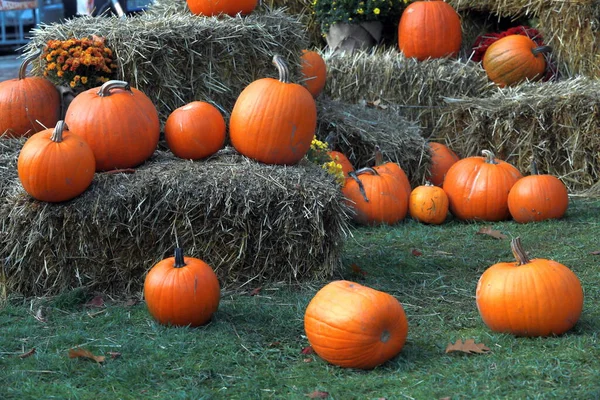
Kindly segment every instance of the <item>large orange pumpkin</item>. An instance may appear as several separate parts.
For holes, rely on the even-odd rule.
[[[220,14],[226,14],[232,16],[239,14],[244,15],[250,14],[256,7],[258,3],[258,0],[186,0],[188,7],[193,14],[208,16],[217,16]]]
[[[176,109],[168,116],[164,128],[164,134],[167,145],[174,155],[180,158],[196,160],[205,158],[215,153],[224,146],[226,135],[226,125],[223,117],[220,111],[214,106],[206,102],[198,101],[194,101]]]
[[[429,58],[455,57],[459,52],[462,40],[462,35],[460,17],[453,7],[443,1],[414,1],[402,13],[398,27],[398,46],[406,57],[412,57],[422,60]]]
[[[555,261],[544,259],[529,260],[521,245],[519,238],[512,240],[511,247],[517,262],[504,262],[493,265],[484,272],[480,278],[476,290],[476,303],[480,314],[485,324],[492,330],[496,332],[508,333],[519,336],[540,336],[559,335],[571,329],[577,322],[582,311],[584,296],[581,284],[577,276],[567,267]]]
[[[48,202],[63,202],[77,197],[89,187],[94,177],[95,169],[95,160],[92,150],[81,137],[68,131],[63,121],[58,121],[55,128],[46,129],[35,134],[26,141],[19,154],[17,166],[19,178],[26,192],[38,200]]]
[[[220,287],[218,279],[212,268],[201,259],[190,257],[184,257],[182,248],[176,248],[174,257],[167,258],[154,265],[147,275],[144,282],[144,297],[150,314],[161,324],[179,326],[197,326],[205,324],[217,310],[220,300]]]
[[[316,129],[317,119],[316,104],[310,92],[304,87],[298,84],[290,83],[288,69],[284,61],[280,56],[276,55],[272,60],[279,72],[279,80],[271,78],[264,78],[254,81],[243,90],[236,101],[230,116],[229,127],[230,139],[233,146],[238,152],[248,157],[267,164],[295,164],[302,159],[309,149]]]
[[[457,219],[466,220],[500,221],[508,218],[510,214],[507,202],[508,194],[513,185],[522,177],[521,173],[512,165],[504,161],[496,159],[493,153],[487,150],[483,150],[483,157],[474,156],[462,159],[450,167],[443,183],[443,188],[448,196],[450,210]]]
[[[403,307],[397,299],[389,294],[349,281],[335,281],[328,284],[318,291],[306,308],[304,319],[304,327],[310,345],[318,355],[329,363],[343,367],[371,369],[391,359],[401,351],[406,341],[408,330],[408,322]]]
[[[326,84],[327,70],[325,62],[319,53],[315,51],[303,50],[301,58],[301,72],[304,79],[304,84],[311,94],[316,98],[323,90]]]
[[[55,86],[48,80],[42,77],[26,77],[26,69],[29,63],[39,56],[39,51],[24,60],[20,67],[17,78],[0,82],[0,136],[11,137],[18,137],[27,136],[40,131],[54,127],[60,118],[61,101],[59,93]]]
[[[488,78],[500,87],[511,86],[527,80],[531,81],[540,79],[544,75],[546,64],[544,54],[552,49],[548,46],[538,46],[533,40],[526,36],[522,35],[508,35],[494,42],[486,51],[484,55],[482,64],[487,74]]]
[[[96,160],[96,170],[101,171],[134,167],[146,161],[154,152],[157,146],[160,134],[160,125],[157,111],[153,103],[143,92],[131,87],[126,81],[111,80],[105,83],[100,87],[90,89],[77,95],[70,104],[66,112],[65,121],[71,130],[84,138],[93,150]]]
[[[431,183],[437,186],[442,186],[446,174],[449,168],[460,159],[457,154],[444,144],[436,142],[429,142],[428,144],[430,148],[431,160],[430,173],[428,179]]]

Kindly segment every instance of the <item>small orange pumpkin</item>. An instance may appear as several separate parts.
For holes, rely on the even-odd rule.
[[[286,63],[280,55],[274,55],[273,62],[279,72],[279,80],[271,78],[262,78],[251,83],[243,90],[237,99],[232,110],[229,123],[230,140],[234,148],[241,154],[266,164],[295,164],[303,158],[309,150],[317,126],[317,113],[315,101],[310,92],[304,86],[289,82],[289,73]]]
[[[449,208],[448,197],[443,189],[428,182],[424,185],[419,186],[412,190],[409,200],[409,213],[413,219],[423,223],[432,224],[441,224],[446,220]]]
[[[544,75],[546,64],[544,53],[551,51],[551,47],[547,46],[538,46],[533,40],[526,36],[522,35],[508,35],[494,42],[486,51],[483,58],[482,64],[489,79],[500,87],[511,86],[527,80],[533,81],[539,79]]]
[[[397,299],[389,294],[349,281],[333,281],[319,290],[307,306],[304,317],[304,328],[309,342],[316,354],[331,364],[343,367],[366,369],[371,369],[393,358],[403,349],[408,333],[408,322],[403,307]]]
[[[205,158],[215,153],[224,146],[226,135],[226,125],[223,117],[220,111],[214,106],[206,102],[198,101],[194,101],[176,109],[168,116],[164,128],[164,134],[167,145],[174,155],[180,158],[187,159],[196,160]]]
[[[454,57],[458,54],[462,41],[462,34],[460,17],[453,7],[444,1],[415,1],[406,7],[401,16],[398,27],[398,47],[407,58],[415,57],[420,61],[430,58]]]
[[[220,300],[220,287],[218,279],[212,268],[201,259],[190,257],[184,257],[182,248],[176,248],[174,257],[167,258],[159,262],[151,268],[144,281],[144,296],[150,314],[161,324],[179,326],[199,326],[207,323],[218,308]]]
[[[237,14],[246,15],[252,13],[258,4],[258,0],[186,0],[188,7],[193,14],[207,16],[217,16],[220,14],[225,14],[231,16],[236,16]]]
[[[335,161],[341,165],[344,176],[348,176],[350,172],[354,171],[354,167],[353,166],[347,157],[342,153],[338,151],[332,150],[333,151],[328,151],[328,154],[333,161]]]
[[[50,81],[42,77],[26,77],[26,69],[28,64],[39,56],[40,51],[24,59],[20,67],[17,78],[0,82],[0,137],[17,137],[28,136],[32,134],[55,126],[60,119],[61,101],[59,92]]]
[[[430,148],[431,160],[430,173],[428,180],[433,184],[437,186],[442,186],[446,174],[449,168],[460,159],[457,154],[444,144],[436,142],[429,142],[428,144]]]
[[[319,53],[315,51],[303,50],[301,58],[301,72],[304,78],[304,84],[308,90],[313,96],[315,98],[322,92],[326,84],[327,70],[325,62]]]
[[[493,265],[484,272],[480,278],[476,290],[476,303],[480,314],[485,324],[493,331],[528,337],[540,336],[559,335],[571,329],[579,320],[583,306],[584,296],[581,284],[577,276],[567,267],[555,261],[544,259],[529,260],[523,249],[519,238],[514,238],[510,245],[517,262],[504,262]]]
[[[92,183],[95,171],[95,160],[92,150],[81,137],[68,131],[63,120],[57,122],[56,127],[39,132],[30,137],[23,146],[19,155],[17,165],[19,178],[26,192],[38,200],[48,202],[62,202],[75,198],[85,191]]]

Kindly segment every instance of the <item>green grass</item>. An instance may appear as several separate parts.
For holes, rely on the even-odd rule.
[[[142,303],[131,306],[106,298],[107,307],[90,309],[83,306],[91,295],[77,290],[54,299],[14,299],[0,311],[0,399],[136,399],[147,398],[182,399],[303,399],[316,390],[329,393],[329,399],[437,399],[447,397],[454,399],[549,399],[600,399],[600,308],[599,304],[600,256],[590,253],[600,250],[600,200],[574,199],[564,220],[522,225],[511,222],[469,224],[450,221],[440,226],[427,226],[408,220],[394,227],[356,228],[344,251],[344,278],[393,294],[403,303],[410,324],[407,343],[398,356],[370,372],[334,367],[315,356],[300,353],[308,343],[303,330],[303,313],[310,299],[325,282],[299,285],[267,285],[255,297],[245,293],[224,293],[221,304],[211,323],[198,329],[157,326]],[[570,267],[580,278],[586,295],[582,317],[573,330],[557,338],[521,338],[491,332],[481,321],[475,303],[475,288],[482,271],[496,262],[512,260],[508,239],[500,240],[475,233],[485,224],[511,237],[519,236],[532,257],[553,259]],[[485,343],[492,351],[486,355],[444,354],[447,343],[469,338]],[[79,345],[100,356],[119,351],[121,356],[101,364],[88,360],[68,358],[68,349]],[[38,321],[34,316],[40,305],[44,306],[46,323]],[[365,277],[353,275],[352,263],[367,273]],[[32,357],[17,356],[35,347]]]

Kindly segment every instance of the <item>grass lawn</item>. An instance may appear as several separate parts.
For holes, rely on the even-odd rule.
[[[153,322],[142,301],[136,304],[103,296],[105,304],[99,308],[84,305],[96,294],[78,290],[50,299],[11,299],[0,311],[0,399],[205,399],[293,399],[324,398],[335,399],[480,399],[528,398],[587,399],[600,398],[600,308],[599,304],[600,256],[592,253],[600,250],[600,200],[574,198],[563,220],[521,225],[510,221],[495,223],[462,223],[451,220],[440,226],[426,226],[408,219],[394,227],[355,228],[344,250],[344,272],[339,276],[392,294],[403,304],[409,321],[408,341],[399,356],[369,372],[331,366],[314,355],[301,352],[309,344],[303,332],[303,312],[315,292],[327,282],[294,285],[273,284],[236,291],[224,291],[219,309],[210,324],[196,329],[164,327]],[[511,261],[510,238],[519,236],[532,258],[549,258],[568,266],[580,277],[585,293],[584,312],[575,328],[558,338],[521,338],[490,332],[479,317],[475,302],[475,288],[482,271],[500,261]],[[470,337],[492,349],[487,355],[445,354],[446,344]],[[69,349],[79,346],[107,359],[101,364],[88,359],[69,358]],[[477,233],[482,226],[488,226],[508,236],[501,240]],[[365,272],[364,276],[351,268],[353,264]],[[34,348],[35,352],[26,358],[22,356]],[[41,320],[35,317],[41,307]]]

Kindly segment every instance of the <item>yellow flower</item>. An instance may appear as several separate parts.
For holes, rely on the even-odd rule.
[[[80,78],[82,84],[87,84],[88,80],[88,77],[86,76],[81,76],[81,80]]]
[[[379,15],[381,11],[379,8],[375,8],[373,11],[374,14]]]

